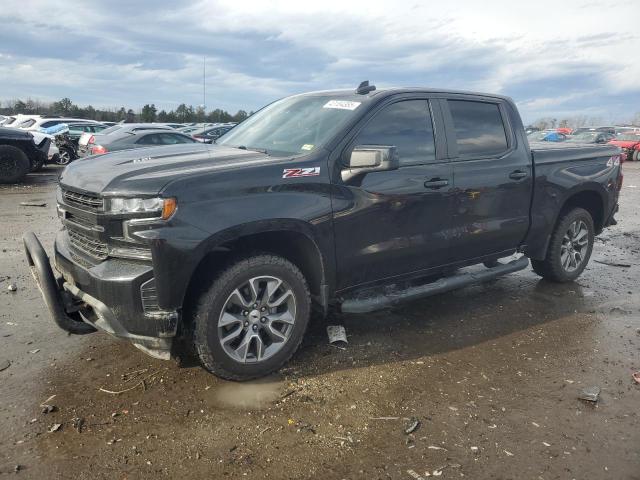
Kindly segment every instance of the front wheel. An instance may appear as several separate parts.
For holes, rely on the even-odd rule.
[[[267,375],[275,371],[291,358],[299,346],[308,325],[311,306],[309,290],[305,278],[297,267],[282,257],[265,254],[252,256],[237,262],[222,272],[206,291],[201,296],[195,308],[193,337],[195,349],[202,364],[209,371],[222,378],[233,380],[247,380]]]
[[[545,260],[531,260],[533,270],[539,275],[547,279],[557,282],[567,282],[575,280],[584,270],[588,262],[592,252],[595,237],[593,220],[589,212],[581,208],[574,208],[561,216],[551,236]]]
[[[0,145],[0,183],[15,183],[21,181],[30,170],[31,165],[29,160],[25,153],[20,149],[10,145]]]
[[[59,154],[55,160],[55,163],[59,165],[66,165],[70,163],[74,158],[74,156],[70,150],[66,148],[61,148]]]

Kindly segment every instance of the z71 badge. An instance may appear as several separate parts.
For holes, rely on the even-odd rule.
[[[292,178],[303,177],[316,176],[320,175],[320,167],[308,167],[306,168],[294,168],[284,169],[282,178]]]

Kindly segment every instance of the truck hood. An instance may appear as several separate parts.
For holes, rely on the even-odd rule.
[[[274,160],[264,153],[216,145],[210,145],[197,143],[125,150],[103,155],[86,157],[71,163],[63,172],[60,178],[60,183],[63,187],[87,192],[118,195],[153,195],[159,193],[169,182],[182,177],[253,166],[267,163]]]

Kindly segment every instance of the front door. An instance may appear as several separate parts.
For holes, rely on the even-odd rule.
[[[447,232],[450,226],[453,181],[451,164],[444,158],[444,152],[437,152],[430,101],[424,98],[392,101],[371,114],[344,152],[343,158],[347,158],[355,146],[396,146],[401,166],[396,170],[369,173],[338,185],[333,199],[337,268],[340,289],[423,270],[443,264],[448,254],[449,242]]]

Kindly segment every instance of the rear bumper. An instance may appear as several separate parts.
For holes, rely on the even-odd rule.
[[[65,235],[59,235],[55,244],[55,264],[58,275],[54,274],[45,251],[33,233],[26,233],[23,238],[27,260],[53,319],[59,327],[73,334],[91,333],[97,329],[130,341],[138,348],[157,358],[169,359],[174,336],[177,330],[178,312],[145,312],[142,304],[140,286],[154,277],[152,267],[146,264],[116,260],[108,260],[95,265],[82,265],[71,256]]]

